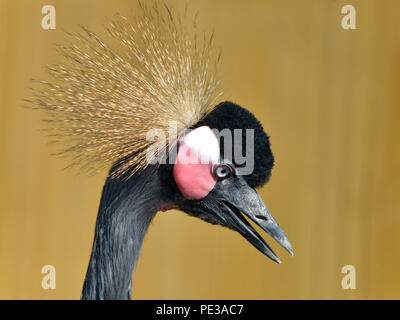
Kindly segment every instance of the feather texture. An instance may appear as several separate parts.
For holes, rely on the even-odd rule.
[[[106,26],[107,37],[102,37],[84,27],[79,33],[67,34],[70,40],[68,44],[58,45],[59,52],[64,58],[62,64],[49,66],[48,71],[51,79],[47,81],[39,81],[28,101],[32,107],[46,112],[49,132],[62,147],[60,154],[71,155],[70,166],[78,166],[92,172],[116,162],[121,162],[112,174],[116,176],[121,176],[129,172],[129,176],[148,165],[148,160],[157,157],[159,153],[148,156],[149,148],[153,142],[146,139],[147,132],[155,128],[163,130],[168,141],[175,145],[185,129],[191,127],[211,111],[218,95],[217,65],[219,60],[219,54],[213,48],[213,36],[200,35],[196,26],[195,19],[188,18],[186,13],[179,16],[166,7],[156,4],[148,8],[142,4],[140,14],[131,20],[117,14]],[[168,137],[170,122],[176,122],[178,134],[176,137]],[[166,143],[162,149],[166,150],[174,146]]]

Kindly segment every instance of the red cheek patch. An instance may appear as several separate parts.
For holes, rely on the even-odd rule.
[[[194,152],[182,141],[179,144],[179,148],[176,162],[173,169],[173,173],[176,184],[184,197],[188,199],[199,200],[207,196],[209,192],[213,189],[216,183],[216,179],[212,173],[212,162],[203,163],[201,157]]]

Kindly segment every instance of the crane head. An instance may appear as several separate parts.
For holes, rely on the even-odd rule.
[[[253,221],[265,231],[293,256],[293,252],[290,242],[282,229],[272,216],[261,198],[255,189],[265,184],[269,179],[274,160],[270,147],[269,139],[259,121],[247,110],[231,102],[224,102],[219,105],[204,119],[194,126],[194,130],[185,135],[179,142],[178,153],[173,169],[173,176],[180,194],[176,203],[179,208],[190,215],[198,217],[208,222],[221,225],[232,229],[238,232],[259,250],[274,261],[280,263],[279,258],[247,220],[245,216]],[[246,163],[239,163],[241,159],[244,150],[246,150]],[[222,141],[220,132],[224,132]]]
[[[135,174],[145,176],[147,167],[158,171],[158,182],[167,182],[167,188],[158,187],[168,203],[206,221],[228,227],[238,232],[257,248],[273,260],[279,262],[278,258],[263,239],[247,221],[246,216],[257,224],[292,254],[292,248],[284,232],[271,215],[255,189],[262,186],[268,181],[274,161],[268,137],[259,121],[247,110],[231,102],[224,102],[213,108],[214,102],[219,96],[218,64],[221,56],[213,46],[213,35],[200,37],[194,20],[188,20],[193,27],[188,29],[174,12],[164,5],[160,7],[143,5],[139,16],[133,20],[118,16],[106,25],[107,37],[103,38],[85,27],[79,32],[70,34],[71,44],[57,46],[64,62],[47,68],[50,77],[49,81],[38,81],[32,95],[25,100],[36,110],[44,111],[49,134],[62,147],[56,154],[71,155],[69,167],[77,166],[92,173],[113,165],[108,180],[112,186],[132,183]],[[153,160],[178,146],[176,161],[164,166],[153,166]],[[170,139],[163,139],[159,153],[153,151],[153,142],[147,134],[154,130],[161,132]],[[231,139],[223,137],[223,144],[214,131],[222,132],[231,132]],[[177,134],[169,135],[170,122],[175,122]],[[245,162],[240,161],[246,149]],[[116,199],[113,204],[120,200],[111,188]],[[166,173],[167,179],[161,179],[162,174]],[[186,134],[186,128],[194,129]],[[153,211],[161,208],[156,204]],[[170,189],[173,195],[170,202]],[[237,129],[242,130],[235,135]]]

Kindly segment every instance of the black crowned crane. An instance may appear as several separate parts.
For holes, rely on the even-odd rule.
[[[48,115],[50,135],[54,136],[66,146],[62,151],[73,156],[71,165],[78,165],[91,171],[107,165],[111,167],[103,189],[95,230],[93,247],[82,293],[82,299],[131,299],[132,275],[148,227],[157,212],[175,208],[208,222],[235,230],[259,250],[274,261],[280,262],[277,256],[247,220],[246,215],[292,254],[292,248],[285,234],[270,213],[255,189],[268,182],[274,162],[268,137],[259,121],[247,110],[231,102],[216,104],[218,83],[216,72],[219,56],[212,47],[212,37],[199,36],[195,24],[186,24],[190,19],[181,19],[169,9],[155,5],[150,9],[142,6],[140,16],[130,20],[118,16],[106,26],[110,39],[106,41],[84,27],[80,33],[70,34],[71,43],[57,46],[66,63],[47,67],[53,81],[42,81],[28,101]],[[251,148],[252,171],[244,174],[234,155]],[[217,132],[240,130],[240,139],[221,139]],[[248,129],[252,130],[251,141],[246,134]],[[154,139],[164,135],[164,139]]]

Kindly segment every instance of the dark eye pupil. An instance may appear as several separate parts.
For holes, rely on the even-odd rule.
[[[217,167],[215,172],[217,177],[222,178],[223,178],[227,177],[230,173],[230,169],[228,168],[224,165],[221,165]]]

